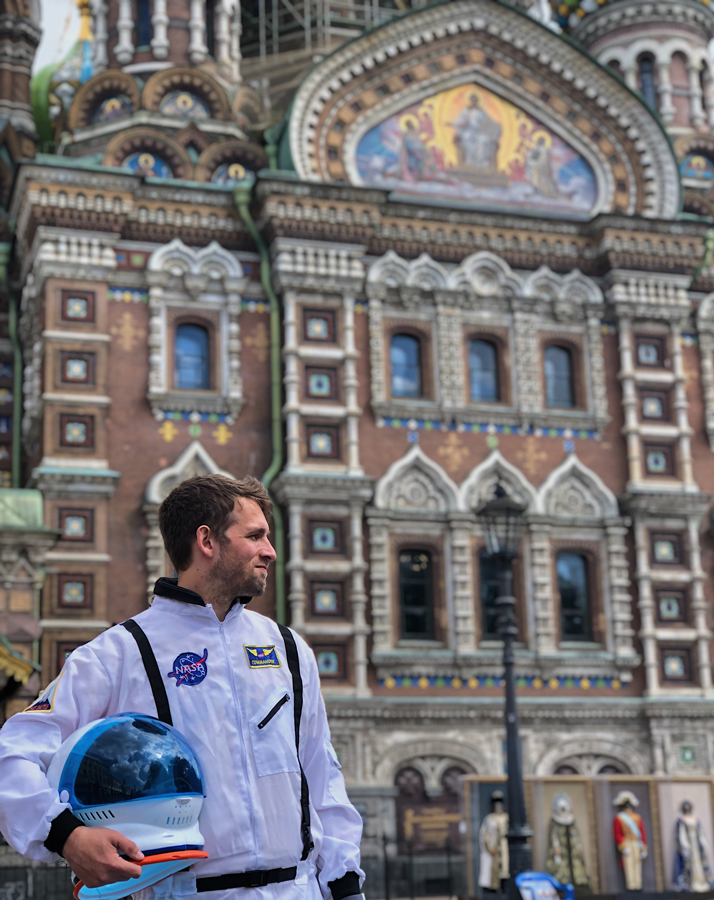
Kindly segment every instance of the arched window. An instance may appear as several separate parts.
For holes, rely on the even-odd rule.
[[[575,767],[568,764],[564,764],[557,767],[554,772],[555,775],[577,775],[578,773]]]
[[[151,8],[150,0],[137,0],[136,37],[136,43],[137,49],[147,47],[149,47],[153,34]]]
[[[215,0],[207,0],[206,5],[206,43],[208,55],[215,58]]]
[[[425,787],[423,777],[419,771],[412,767],[406,767],[398,771],[395,777],[395,784],[401,797],[417,798],[421,799],[425,794]]]
[[[210,370],[209,337],[208,331],[205,327],[194,324],[179,324],[176,329],[176,334],[174,352],[174,388],[188,390],[208,390],[210,386]]]
[[[556,567],[560,600],[561,636],[564,641],[592,640],[592,627],[588,579],[588,571],[587,560],[583,555],[570,552],[563,552],[558,554]]]
[[[472,402],[498,402],[500,398],[498,371],[498,356],[495,344],[485,340],[478,339],[469,341],[469,359],[470,393]]]
[[[434,640],[433,584],[431,555],[428,551],[417,549],[404,549],[399,554],[400,638],[408,639]]]
[[[572,408],[575,404],[572,359],[570,351],[563,347],[554,345],[546,347],[544,363],[546,387],[546,403],[547,407],[564,408]]]
[[[422,396],[421,349],[419,339],[407,334],[396,334],[391,337],[390,347],[391,393],[393,397],[417,398]]]
[[[654,61],[651,55],[643,55],[638,62],[638,69],[640,90],[648,106],[653,110],[657,110],[657,97],[655,84]]]
[[[496,606],[496,602],[500,592],[499,567],[500,563],[496,558],[483,552],[480,556],[480,593],[482,620],[482,636],[487,639],[497,637],[497,623],[499,614]]]

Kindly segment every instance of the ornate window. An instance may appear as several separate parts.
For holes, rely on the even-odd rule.
[[[499,595],[499,576],[498,565],[494,558],[483,552],[479,557],[480,569],[480,593],[482,620],[482,636],[487,639],[497,637],[497,627],[498,611],[496,607],[496,601]]]
[[[592,624],[588,570],[588,561],[584,555],[571,552],[560,552],[557,557],[556,568],[560,601],[560,617],[561,639],[567,641],[592,641]]]
[[[470,340],[468,350],[470,385],[470,398],[472,402],[497,402],[501,399],[500,394],[498,371],[498,355],[496,346],[493,342],[481,339]]]
[[[181,390],[210,390],[210,343],[208,329],[200,325],[189,323],[185,323],[177,325],[174,349],[174,387]]]
[[[553,408],[573,408],[575,404],[575,397],[572,354],[569,349],[558,345],[550,345],[545,348],[544,359],[546,406]]]
[[[152,24],[151,5],[150,0],[137,0],[136,39],[136,43],[137,49],[149,48],[153,33]]]
[[[419,398],[423,396],[421,362],[421,347],[419,339],[409,334],[395,334],[391,337],[390,344],[391,396],[398,398]]]
[[[653,110],[657,110],[657,98],[655,82],[654,60],[651,55],[647,54],[640,57],[638,64],[638,70],[640,90],[648,106]]]
[[[400,638],[405,639],[434,640],[433,582],[431,552],[419,549],[402,549],[399,554]]]

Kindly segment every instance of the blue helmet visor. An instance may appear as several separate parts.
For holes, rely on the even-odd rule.
[[[177,730],[151,717],[138,714],[123,714],[108,718],[84,735],[70,752],[63,768],[59,790],[68,790],[70,805],[75,809],[154,797],[192,794],[203,795],[203,780],[199,762],[187,742]]]

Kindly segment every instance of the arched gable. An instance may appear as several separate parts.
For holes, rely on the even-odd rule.
[[[245,278],[240,262],[216,241],[200,249],[187,246],[178,237],[161,247],[152,254],[147,263],[147,271],[165,274],[174,279],[183,280],[185,289],[193,295],[198,289],[204,290],[212,283],[220,282],[220,288],[227,290],[237,290],[244,284]]]
[[[570,454],[547,478],[538,490],[537,501],[537,509],[539,513],[550,516],[591,520],[599,520],[620,516],[616,497],[598,476],[581,462],[575,454]]]
[[[495,485],[500,482],[507,494],[525,507],[526,512],[535,512],[536,498],[536,491],[520,470],[505,459],[498,450],[493,450],[488,457],[475,467],[459,487],[459,507],[462,511],[471,512],[477,509],[492,498]]]
[[[535,765],[533,773],[537,776],[550,776],[559,764],[574,757],[589,755],[611,759],[620,762],[625,770],[635,775],[645,775],[649,770],[649,765],[631,745],[621,740],[616,741],[606,738],[595,737],[588,735],[581,735],[577,737],[551,747],[545,751]]]
[[[376,485],[373,505],[378,509],[384,509],[414,513],[433,512],[446,513],[457,508],[457,490],[454,483],[440,466],[423,453],[415,444],[404,457],[394,463]]]
[[[289,126],[290,153],[301,179],[365,184],[433,198],[444,197],[444,173],[457,184],[448,194],[451,199],[478,204],[490,197],[489,206],[536,209],[545,213],[593,216],[605,212],[668,218],[677,215],[681,193],[677,163],[663,127],[641,98],[578,47],[509,6],[480,0],[456,0],[415,10],[340,47],[312,69],[295,96]],[[556,155],[577,161],[577,182],[548,176]],[[508,146],[506,135],[521,133],[507,123],[522,122],[529,137],[517,148]],[[484,136],[477,151],[465,140],[454,141],[462,127]],[[367,152],[363,140],[371,133],[377,146],[392,147],[382,155]],[[594,186],[589,197],[577,193],[589,179]],[[506,187],[517,183],[520,199],[515,201]],[[519,176],[513,173],[514,152],[522,162]],[[456,116],[471,109],[457,127]],[[389,186],[399,170],[399,187]],[[477,106],[486,114],[477,123]],[[423,61],[428,48],[429,70]],[[475,151],[484,158],[470,160]]]
[[[421,772],[428,787],[430,781],[436,782],[436,778],[430,778],[431,773],[425,766],[417,764],[420,758],[429,758],[448,759],[449,764],[458,762],[475,773],[487,773],[490,769],[489,762],[480,750],[471,743],[446,737],[435,739],[417,739],[399,743],[386,749],[377,759],[374,771],[375,778],[378,783],[392,786],[399,769],[411,764]],[[442,771],[444,766],[439,767]]]
[[[194,440],[181,454],[173,464],[161,470],[151,477],[147,484],[145,491],[145,503],[159,505],[172,489],[186,479],[195,475],[220,474],[233,479],[233,475],[219,467],[199,440]]]
[[[510,267],[505,261],[496,255],[487,251],[482,251],[470,255],[463,260],[457,269],[451,273],[450,286],[456,289],[465,289],[471,290],[479,297],[497,296],[523,296],[523,281]]]

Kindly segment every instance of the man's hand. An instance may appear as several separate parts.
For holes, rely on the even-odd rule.
[[[142,860],[144,855],[135,843],[118,832],[110,829],[98,827],[79,827],[74,829],[65,842],[62,853],[75,875],[89,888],[94,888],[117,882],[139,877],[142,870],[140,866],[119,857],[119,853],[124,854],[133,860]]]

